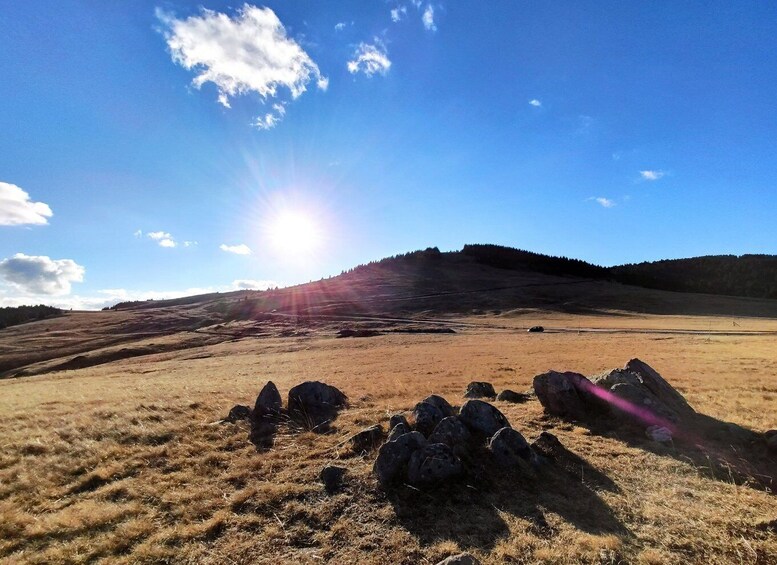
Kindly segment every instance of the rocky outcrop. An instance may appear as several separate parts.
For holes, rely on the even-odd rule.
[[[534,455],[531,448],[523,435],[519,432],[511,428],[506,427],[499,430],[494,434],[489,443],[489,449],[493,455],[497,463],[504,468],[511,469],[527,465],[532,462]]]
[[[523,403],[527,401],[531,398],[529,394],[515,392],[511,390],[502,390],[496,398],[497,401],[501,401],[513,403]]]
[[[413,413],[416,430],[422,433],[425,437],[429,436],[444,417],[442,411],[433,404],[423,401],[416,404]]]
[[[535,377],[533,383],[534,390],[545,411],[550,414],[574,420],[585,420],[590,417],[594,417],[602,411],[602,407],[596,396],[592,392],[594,385],[584,376],[578,373],[549,371]]]
[[[407,475],[409,483],[415,486],[429,486],[441,483],[460,476],[464,470],[461,460],[454,454],[452,449],[447,445],[439,443],[431,443],[413,452],[408,465]]]
[[[376,424],[357,433],[351,439],[352,448],[355,453],[365,453],[372,450],[382,443],[385,433],[381,425],[380,424]]]

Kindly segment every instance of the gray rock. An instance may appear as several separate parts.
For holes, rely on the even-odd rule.
[[[403,435],[394,441],[383,444],[380,449],[373,467],[373,470],[381,484],[385,487],[400,479],[405,478],[407,466],[414,452],[426,445],[426,439],[418,432],[412,432]]]
[[[599,414],[603,410],[607,411],[592,392],[594,385],[584,376],[578,373],[549,371],[543,374],[535,376],[533,383],[534,390],[539,400],[547,413],[558,416],[575,420],[583,420]]]
[[[497,431],[493,436],[489,444],[489,448],[498,464],[503,467],[508,468],[520,467],[532,462],[533,456],[532,450],[527,442],[520,432],[508,427],[506,427]]]
[[[376,424],[357,433],[350,439],[354,453],[362,453],[370,451],[379,445],[383,441],[384,435],[384,431],[381,425]]]
[[[548,432],[543,431],[538,438],[531,444],[531,448],[537,453],[549,459],[554,459],[565,452],[563,446],[556,436]]]
[[[685,400],[682,395],[664,380],[656,371],[640,360],[634,358],[622,369],[616,369],[594,378],[593,383],[628,403],[611,403],[613,413],[625,421],[643,428],[650,426],[671,427],[665,424],[676,423],[695,417],[695,412]]]
[[[514,403],[524,403],[530,399],[530,395],[524,393],[520,393],[509,390],[503,390],[497,396],[496,400]]]
[[[470,554],[468,553],[463,553],[451,556],[437,563],[437,565],[480,565],[480,561]]]
[[[323,483],[327,493],[331,494],[337,491],[341,488],[346,469],[338,466],[325,466],[320,473],[320,478]]]
[[[506,427],[510,427],[508,420],[497,408],[486,402],[479,400],[468,400],[461,408],[459,418],[473,433],[484,436],[489,437],[493,436],[499,429]]]
[[[230,409],[228,415],[223,421],[230,422],[236,422],[240,420],[250,419],[251,415],[251,410],[248,406],[240,405],[236,405]]]
[[[429,444],[414,452],[409,461],[407,474],[409,483],[415,486],[430,486],[453,479],[461,475],[464,471],[462,463],[448,445],[436,443],[438,444]]]
[[[672,440],[672,432],[670,429],[656,425],[652,425],[645,430],[646,436],[654,441],[661,443],[670,443]]]
[[[308,429],[318,432],[324,432],[328,431],[331,423],[337,416],[339,409],[347,406],[347,396],[335,387],[316,381],[309,381],[293,387],[289,392],[288,399],[288,409],[290,417]]]
[[[255,446],[259,450],[263,450],[270,449],[274,443],[274,438],[277,431],[277,424],[271,420],[253,419],[251,421],[251,430],[249,435],[249,439]]]
[[[422,401],[431,404],[440,410],[444,418],[452,416],[455,414],[453,407],[442,397],[438,395],[431,395]]]
[[[457,454],[466,452],[471,439],[471,435],[466,425],[458,417],[452,416],[443,419],[435,428],[429,439],[429,443],[442,443],[447,445],[453,449]]]
[[[436,406],[427,402],[420,402],[414,407],[413,414],[415,421],[415,429],[420,432],[426,437],[430,435],[439,422],[443,419],[444,415]]]
[[[467,385],[467,388],[464,397],[467,398],[488,398],[493,399],[497,396],[494,388],[489,382],[472,382]]]
[[[268,383],[263,387],[258,396],[255,403],[254,412],[255,418],[275,417],[281,414],[282,407],[282,400],[279,391],[272,381],[268,381]]]
[[[406,418],[403,414],[396,414],[391,416],[389,424],[389,429],[393,429],[400,423],[401,423],[410,428],[410,424],[408,422]]]
[[[388,435],[387,440],[389,442],[394,441],[401,436],[412,432],[412,429],[405,423],[400,422],[392,428]]]

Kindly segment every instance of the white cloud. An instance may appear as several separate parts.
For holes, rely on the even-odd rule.
[[[139,238],[141,238],[143,235],[143,231],[139,229],[133,233],[134,237]]]
[[[421,3],[422,5],[422,0],[410,0],[411,4],[413,4],[414,5],[416,9],[420,9]]]
[[[218,88],[218,100],[224,107],[230,108],[230,98],[255,92],[265,100],[277,97],[279,88],[286,88],[295,99],[305,92],[309,83],[314,79],[319,89],[326,90],[329,80],[321,74],[319,68],[297,42],[286,35],[286,30],[272,9],[246,4],[232,16],[202,8],[201,15],[178,19],[157,9],[157,16],[166,27],[165,38],[174,62],[197,73],[192,83],[197,88],[210,81]],[[257,126],[263,129],[274,126],[280,118],[277,114],[268,122],[267,115],[257,118]]]
[[[197,246],[199,242],[195,241],[184,241],[183,244],[184,247],[188,247]]]
[[[605,208],[611,208],[615,206],[615,201],[610,199],[603,196],[598,196],[600,197],[594,198],[599,205]]]
[[[19,187],[11,183],[0,182],[0,225],[10,226],[21,225],[44,225],[48,223],[47,219],[53,215],[52,211],[48,205],[42,202],[32,202],[29,197],[29,194]]]
[[[370,77],[377,73],[385,75],[391,66],[391,62],[388,58],[386,49],[384,44],[376,36],[374,44],[361,43],[355,51],[353,55],[353,59],[347,62],[347,67],[350,73],[355,74],[360,71]]]
[[[347,23],[345,22],[340,22],[336,24],[335,24],[334,28],[336,31],[340,31],[344,30],[347,25]]]
[[[250,255],[252,252],[248,246],[244,244],[240,244],[231,246],[225,244],[221,244],[219,248],[223,251],[226,252],[241,255]]]
[[[390,11],[390,13],[392,22],[398,22],[406,15],[407,11],[407,7],[403,5],[396,7]]]
[[[649,181],[655,181],[660,179],[665,176],[666,172],[659,170],[641,170],[640,173],[642,179]]]
[[[432,5],[428,4],[422,15],[422,21],[425,28],[430,31],[437,31],[437,27],[434,21],[434,9]]]
[[[53,260],[46,256],[29,256],[22,253],[17,253],[11,258],[7,258],[0,261],[0,276],[17,290],[30,294],[51,295],[64,295],[70,293],[72,282],[82,282],[85,271],[84,267],[69,259]]]
[[[159,246],[167,248],[173,248],[177,246],[177,243],[174,238],[170,233],[162,231],[154,231],[146,234],[149,238],[156,241]]]
[[[536,107],[540,107],[542,106],[542,102],[540,100],[536,99],[533,99],[528,102],[531,106]]]

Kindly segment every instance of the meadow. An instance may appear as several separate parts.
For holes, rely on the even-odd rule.
[[[775,427],[777,357],[773,345],[773,320],[690,317],[570,316],[559,314],[548,317],[468,317],[454,335],[392,334],[360,339],[336,339],[328,332],[314,331],[303,337],[250,337],[119,360],[92,367],[0,381],[0,561],[8,563],[433,563],[464,550],[486,563],[777,563],[776,503],[769,484],[775,477],[761,445],[725,445],[702,436],[696,446],[670,445],[546,417],[536,398],[524,404],[495,403],[530,442],[543,431],[551,431],[579,460],[575,468],[553,469],[533,477],[507,476],[463,482],[427,493],[403,485],[386,493],[371,472],[374,454],[352,454],[347,439],[358,430],[410,409],[428,394],[437,393],[459,406],[468,381],[489,380],[497,389],[528,390],[535,375],[550,369],[594,375],[638,357],[658,370],[701,414],[760,433]],[[304,380],[320,380],[339,387],[350,397],[350,407],[340,413],[331,434],[321,435],[282,428],[271,450],[259,453],[249,441],[247,423],[218,423],[234,404],[251,404],[266,381],[273,380],[283,394]],[[332,463],[347,467],[344,490],[328,496],[317,478],[322,467]],[[527,334],[522,326],[545,323],[545,334]]]

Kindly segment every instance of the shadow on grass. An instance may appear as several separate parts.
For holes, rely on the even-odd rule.
[[[745,486],[775,494],[777,487],[777,458],[769,450],[764,435],[733,423],[725,422],[704,414],[698,413],[686,423],[678,424],[672,443],[661,443],[650,439],[645,434],[631,428],[614,418],[581,423],[595,435],[613,438],[632,446],[663,456],[671,457],[696,468],[702,475],[714,480]],[[555,417],[546,416],[548,420],[562,422]]]
[[[480,457],[465,480],[432,490],[421,491],[406,485],[399,486],[386,493],[401,524],[425,545],[444,540],[453,540],[461,546],[490,551],[499,540],[509,536],[509,527],[503,516],[507,514],[529,522],[528,528],[535,536],[551,538],[556,532],[546,519],[546,512],[557,514],[578,529],[596,535],[612,534],[626,539],[632,535],[594,489],[590,477],[597,477],[597,488],[617,491],[617,486],[607,477],[577,455],[565,450],[557,460],[545,462],[532,476],[524,472],[500,473],[487,452]],[[581,462],[588,471],[583,482],[579,473],[569,471],[574,462]]]

